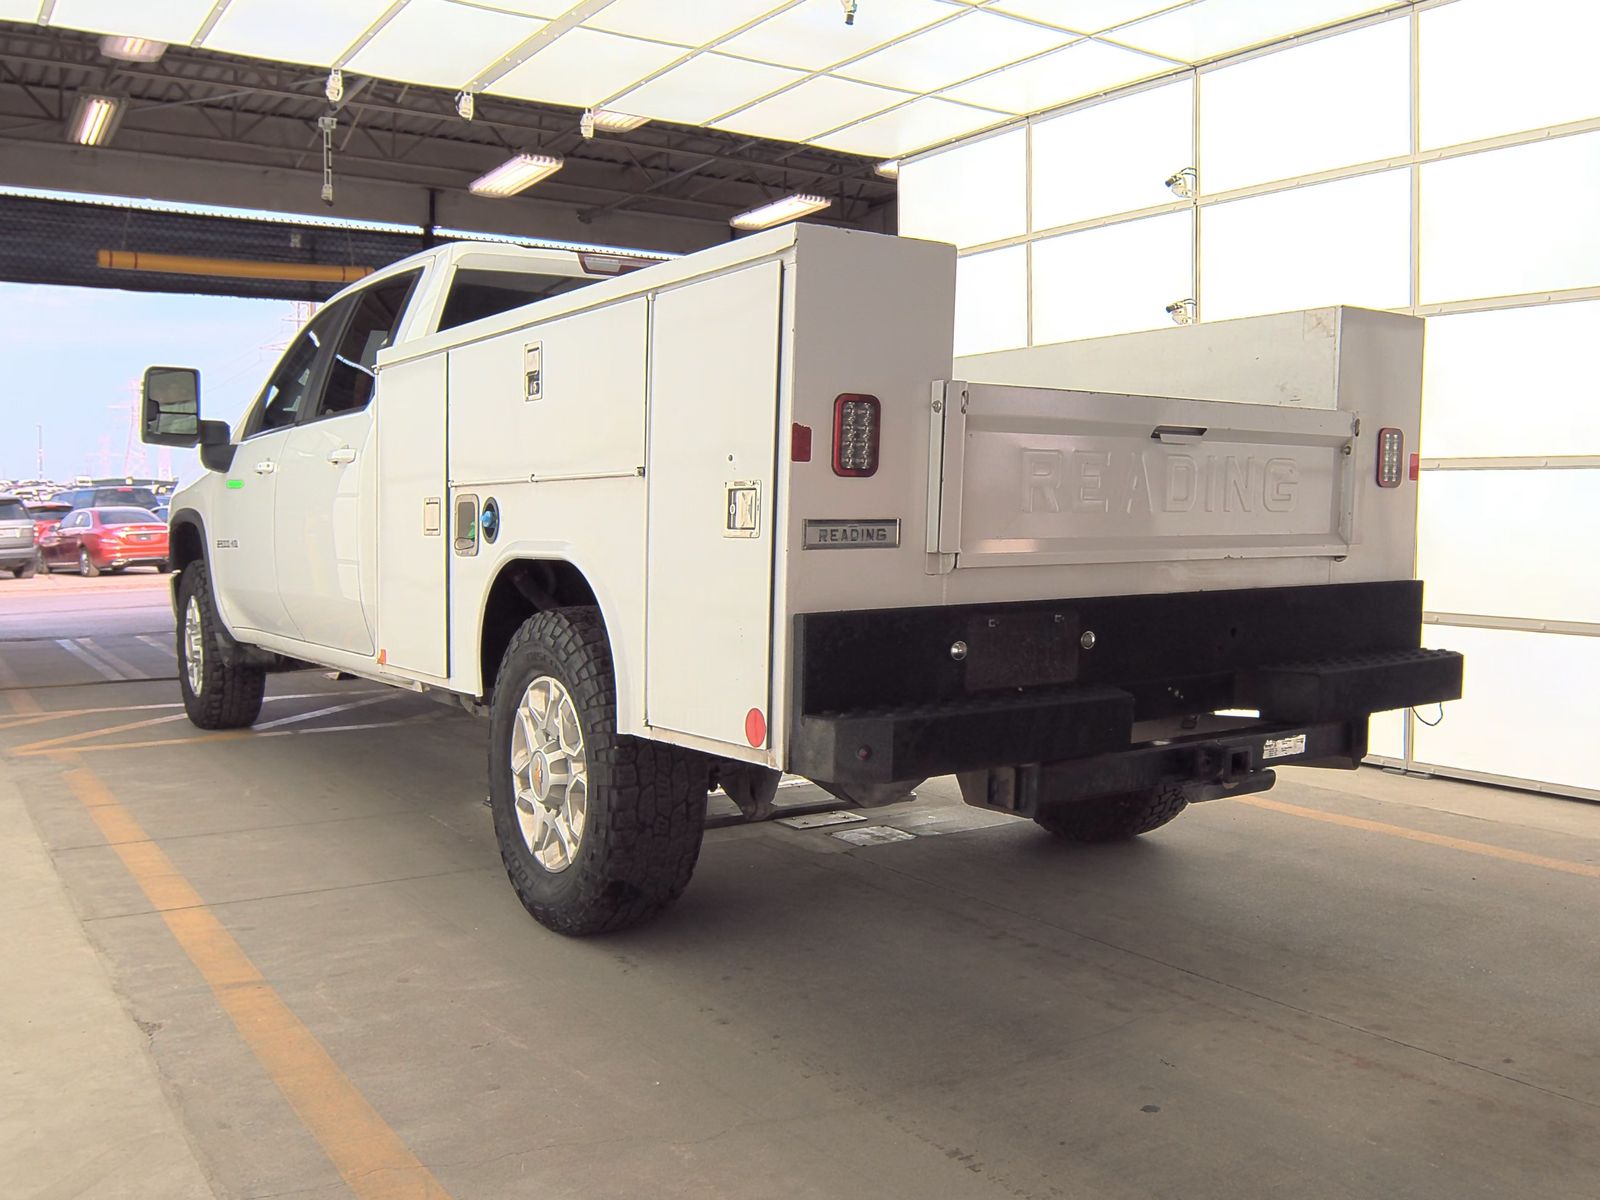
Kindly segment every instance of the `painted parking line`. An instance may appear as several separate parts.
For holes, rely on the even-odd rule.
[[[300,728],[279,728],[260,733],[255,728],[215,731],[179,737],[90,745],[52,744],[35,743],[9,751],[10,757],[58,756],[127,751],[172,746],[206,744],[228,740],[301,736],[379,729],[435,722],[453,714],[441,709],[440,713],[425,713],[410,717],[383,721]]]
[[[17,727],[46,721],[92,715],[147,711],[170,710],[184,707],[181,702],[169,702],[80,708],[45,711],[9,720],[0,719],[0,732]],[[345,696],[388,695],[391,689],[367,690],[336,693],[325,692],[272,695],[264,696],[264,703],[311,699],[322,700],[336,694]]]
[[[1233,798],[1235,802],[1279,813],[1446,848],[1459,851],[1583,877],[1600,879],[1600,865],[1555,858],[1367,819],[1328,812],[1253,795]]]
[[[164,653],[170,657],[176,658],[176,652],[170,638],[166,639],[159,639],[149,634],[136,634],[136,639],[148,646]]]
[[[383,1118],[263,975],[198,893],[99,777],[86,767],[65,771],[65,780],[206,983],[244,1041],[358,1200],[450,1200],[450,1195]]]
[[[94,637],[80,638],[80,644],[93,655],[133,679],[148,678],[148,672],[127,662],[99,643]]]
[[[128,674],[95,656],[75,639],[67,638],[56,638],[56,644],[89,666],[104,678],[111,681],[128,681],[138,676]]]
[[[253,728],[259,732],[328,715],[386,702],[408,693],[389,692],[379,695],[317,709],[299,714],[295,714],[256,724]]]

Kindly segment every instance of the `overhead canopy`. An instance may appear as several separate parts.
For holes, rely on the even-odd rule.
[[[0,0],[0,19],[151,40],[428,86],[583,108],[603,108],[647,118],[885,158],[907,154],[1014,118],[1402,3],[1365,0],[853,0],[403,0]]]

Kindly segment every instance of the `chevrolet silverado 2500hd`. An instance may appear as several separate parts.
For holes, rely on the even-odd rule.
[[[574,254],[458,243],[380,269],[327,304],[293,342],[236,431],[201,417],[196,373],[155,367],[146,375],[145,440],[200,447],[206,473],[172,500],[171,541],[180,684],[189,718],[204,729],[249,726],[258,716],[267,672],[315,664],[405,688],[443,692],[488,715],[491,805],[502,858],[522,903],[544,925],[573,935],[620,927],[656,912],[684,891],[696,863],[708,790],[719,785],[752,817],[768,812],[781,771],[807,777],[850,804],[885,804],[931,775],[956,774],[967,802],[1031,818],[1058,837],[1095,842],[1149,833],[1195,801],[1269,788],[1277,764],[1354,767],[1364,755],[1370,713],[1458,696],[1460,656],[1420,649],[1421,583],[1412,580],[1422,321],[1402,315],[1334,308],[952,359],[955,257],[951,246],[817,226],[788,226],[642,269],[528,303],[556,275],[597,274]]]

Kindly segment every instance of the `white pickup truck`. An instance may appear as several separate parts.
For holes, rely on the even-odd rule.
[[[173,498],[171,550],[181,687],[189,718],[208,730],[252,724],[270,671],[316,664],[408,689],[452,695],[489,718],[491,804],[502,858],[523,904],[545,926],[572,935],[619,928],[659,911],[686,888],[698,854],[708,791],[720,785],[752,818],[767,814],[782,771],[809,778],[849,804],[886,804],[932,775],[956,774],[967,802],[1031,818],[1056,836],[1090,842],[1132,837],[1167,823],[1191,802],[1270,787],[1277,764],[1353,767],[1364,757],[1369,713],[1458,696],[1460,656],[1421,649],[1421,583],[1412,580],[1422,321],[1392,314],[1333,308],[952,360],[955,259],[951,246],[817,226],[786,226],[655,266],[482,244],[451,244],[385,267],[329,302],[294,341],[238,429],[202,419],[195,371],[151,367],[145,383],[145,440],[200,448],[207,473]]]

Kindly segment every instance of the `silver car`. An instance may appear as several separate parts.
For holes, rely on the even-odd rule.
[[[0,495],[0,570],[10,570],[18,579],[33,575],[36,567],[37,555],[34,539],[35,521],[21,500],[9,495]]]

